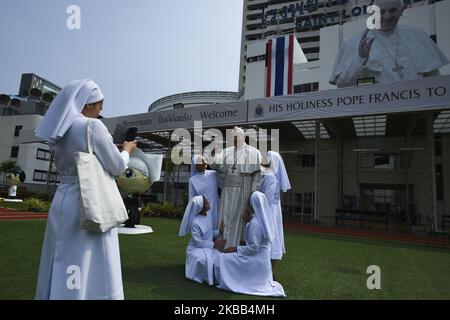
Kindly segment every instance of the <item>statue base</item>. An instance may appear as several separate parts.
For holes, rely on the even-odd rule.
[[[140,234],[153,233],[153,229],[149,226],[143,225],[135,225],[135,227],[133,228],[128,228],[123,226],[125,225],[122,225],[118,227],[118,233],[121,234],[129,234],[133,235],[136,234]]]

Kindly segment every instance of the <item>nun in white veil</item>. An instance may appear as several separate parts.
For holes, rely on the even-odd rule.
[[[78,187],[76,156],[77,152],[88,152],[87,129],[88,119],[92,117],[93,127],[93,151],[105,170],[112,176],[116,176],[126,168],[129,156],[136,147],[136,142],[124,142],[122,153],[114,144],[112,138],[104,124],[96,119],[103,107],[103,93],[93,80],[75,80],[61,90],[52,103],[45,116],[36,129],[36,135],[49,142],[50,147],[55,156],[55,163],[61,182],[54,196],[49,212],[42,250],[35,299],[124,299],[122,283],[121,267],[117,228],[103,233],[91,232],[80,228],[79,185]]]
[[[210,209],[210,205],[207,199],[202,196],[193,196],[190,200],[185,210],[179,232],[179,236],[184,236],[191,232],[191,238],[186,249],[185,277],[200,283],[206,282],[210,285],[213,285],[213,270],[214,262],[220,252],[215,248],[223,248],[224,240],[213,240],[219,236],[219,230],[215,232],[212,227],[211,221],[207,213]]]
[[[215,282],[219,288],[238,293],[262,296],[267,296],[286,297],[285,293],[281,284],[273,280],[270,256],[270,246],[274,239],[275,233],[270,215],[271,215],[271,210],[266,198],[263,193],[256,191],[251,194],[250,201],[250,205],[254,214],[247,213],[245,229],[245,245],[225,249],[225,253],[221,254],[216,261],[214,267],[214,276]]]
[[[219,227],[217,210],[219,202],[218,191],[218,173],[214,170],[207,170],[206,168],[207,164],[205,158],[200,155],[195,155],[192,160],[189,183],[189,200],[196,196],[205,196],[208,200],[210,204],[210,209],[207,215],[210,217],[214,231],[218,231]]]
[[[273,223],[275,230],[275,238],[271,247],[271,251],[272,269],[274,269],[276,259],[277,260],[281,260],[286,251],[284,241],[283,223],[281,206],[280,195],[281,192],[285,192],[291,188],[290,182],[286,170],[282,157],[277,152],[269,151],[267,155],[267,166],[262,166],[262,170],[263,179],[259,189],[266,197],[271,208]]]

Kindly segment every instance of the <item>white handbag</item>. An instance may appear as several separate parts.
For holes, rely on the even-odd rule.
[[[114,178],[109,173],[105,171],[102,165],[93,153],[93,147],[92,120],[88,120],[87,130],[88,148],[88,152],[78,152],[76,158],[78,173],[78,178],[80,197],[80,228],[96,232],[105,232],[119,225],[128,219],[128,214]]]

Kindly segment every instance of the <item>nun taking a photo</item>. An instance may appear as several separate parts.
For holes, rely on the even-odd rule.
[[[56,299],[60,300],[77,299],[124,299],[117,227],[103,233],[88,231],[80,228],[80,207],[76,157],[77,152],[88,152],[87,129],[89,117],[93,123],[93,152],[105,170],[112,176],[116,176],[127,167],[129,157],[136,147],[136,141],[123,143],[121,153],[117,148],[105,125],[97,119],[103,107],[103,95],[97,84],[91,80],[75,80],[61,90],[52,103],[45,116],[36,129],[36,135],[47,141],[55,157],[55,163],[61,182],[54,196],[49,212],[41,256],[36,294],[36,299]]]

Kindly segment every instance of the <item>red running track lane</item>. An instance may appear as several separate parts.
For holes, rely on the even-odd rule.
[[[404,242],[414,244],[448,246],[450,247],[450,239],[440,238],[432,238],[430,241],[428,236],[424,236],[407,233],[398,233],[377,231],[345,228],[303,224],[297,224],[289,223],[284,225],[284,229],[298,230],[308,232],[329,234],[346,236],[360,238],[365,238],[387,240]]]
[[[9,208],[1,207],[0,207],[0,213],[3,212],[15,212],[18,210]]]
[[[41,219],[47,219],[48,214],[46,213],[23,212],[18,211],[15,209],[0,207],[0,221],[24,220]]]

